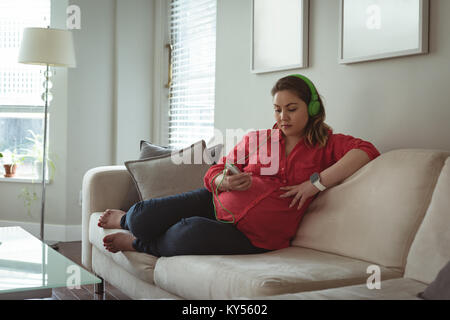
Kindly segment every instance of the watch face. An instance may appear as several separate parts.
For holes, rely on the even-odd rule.
[[[320,177],[318,173],[316,172],[317,173],[313,173],[310,178],[310,180],[312,183],[316,183],[315,182],[320,180]]]

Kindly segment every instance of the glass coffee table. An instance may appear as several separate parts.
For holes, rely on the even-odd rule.
[[[95,276],[48,246],[20,227],[0,227],[0,300],[5,299],[20,299],[41,298],[52,297],[52,288],[65,287],[70,289],[79,288],[84,285],[101,283],[101,279]]]

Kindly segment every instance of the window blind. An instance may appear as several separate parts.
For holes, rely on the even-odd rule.
[[[26,27],[47,27],[50,23],[50,0],[0,0],[0,106],[42,106],[43,102],[40,97],[44,90],[42,85],[44,77],[41,73],[43,67],[21,64],[17,62],[22,38],[23,29]]]
[[[215,73],[216,39],[216,0],[170,0],[170,39],[172,47],[172,80],[169,90],[169,122],[168,126],[169,146],[176,148],[184,147],[202,139],[207,142],[214,134]]]

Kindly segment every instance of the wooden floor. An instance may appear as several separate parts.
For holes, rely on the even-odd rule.
[[[74,289],[70,290],[66,287],[53,289],[52,297],[45,300],[95,300],[100,298],[94,294],[94,285],[85,285],[78,289]],[[62,242],[58,243],[59,248],[58,252],[65,256],[69,259],[81,266],[81,241],[77,241],[75,242]],[[118,289],[113,286],[107,282],[105,282],[105,291],[104,300],[130,300],[130,298],[124,294]]]

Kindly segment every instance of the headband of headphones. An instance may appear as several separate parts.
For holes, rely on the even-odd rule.
[[[320,103],[318,99],[318,95],[314,85],[313,84],[307,77],[299,74],[293,74],[289,76],[293,76],[299,78],[305,82],[309,88],[311,93],[311,99],[308,106],[308,112],[310,116],[314,116],[318,114],[320,110]]]

